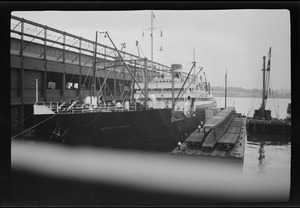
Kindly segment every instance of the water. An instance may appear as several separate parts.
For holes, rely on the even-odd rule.
[[[254,109],[259,109],[260,106],[262,102],[262,98],[254,98],[234,97],[228,97],[227,100],[227,106],[234,106],[237,112],[245,115],[249,117],[253,117]],[[267,101],[266,106],[266,110],[271,110],[272,112],[272,117],[274,118],[285,119],[287,114],[287,111],[288,103],[291,103],[291,99],[277,99],[269,98]],[[225,105],[225,98],[223,97],[215,97],[217,104],[218,107],[224,107]]]
[[[271,142],[270,139],[262,138],[264,136],[258,136],[255,141],[249,141],[253,139],[248,137],[245,147],[244,163],[243,170],[244,175],[264,175],[268,177],[278,176],[286,181],[285,186],[286,193],[288,198],[290,187],[291,154],[291,142]],[[227,99],[227,106],[234,106],[237,112],[245,115],[251,117],[253,116],[254,110],[259,108],[261,103],[261,98],[242,98],[232,97]],[[272,111],[272,117],[274,118],[285,119],[287,114],[287,109],[288,103],[291,103],[291,99],[268,99],[267,103],[266,108]],[[216,100],[218,104],[218,107],[225,107],[225,98],[217,97]],[[259,141],[259,139],[264,139],[264,142]]]

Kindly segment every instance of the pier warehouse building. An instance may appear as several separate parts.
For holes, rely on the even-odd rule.
[[[11,16],[10,55],[10,67],[11,119],[11,134],[14,135],[28,128],[23,121],[32,119],[33,109],[33,104],[37,102],[53,102],[62,103],[69,100],[82,100],[87,96],[97,96],[101,95],[104,101],[121,100],[128,100],[133,97],[133,86],[134,80],[122,61],[114,47],[110,46],[104,45],[95,40],[90,40],[34,22],[21,18],[15,16]],[[142,67],[144,67],[139,56],[125,52],[124,48],[120,45],[115,44],[131,72],[137,81],[143,81]],[[148,61],[147,68],[147,77],[150,78],[158,75],[158,70],[168,70],[170,67],[154,62],[153,63],[153,69],[149,68],[152,66],[151,61]]]

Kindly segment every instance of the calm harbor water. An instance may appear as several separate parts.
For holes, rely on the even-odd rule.
[[[286,180],[286,194],[289,195],[290,185],[291,155],[291,142],[272,142],[272,138],[266,138],[266,136],[256,136],[254,140],[248,135],[248,138],[246,142],[245,151],[243,171],[244,175],[260,175],[262,174],[268,177],[272,177],[274,175],[279,175]],[[245,115],[251,117],[253,116],[254,110],[259,108],[261,102],[261,98],[243,98],[231,97],[227,99],[227,106],[234,106],[237,112]],[[268,99],[267,103],[266,108],[272,111],[272,117],[274,118],[285,119],[287,114],[287,109],[288,103],[290,103],[292,99]],[[217,97],[216,100],[218,104],[218,107],[225,107],[225,98]],[[280,139],[278,140],[284,141],[284,139]],[[264,140],[263,142],[259,140]]]

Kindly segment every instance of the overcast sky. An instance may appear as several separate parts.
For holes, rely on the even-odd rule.
[[[172,64],[182,64],[185,71],[189,71],[194,60],[193,49],[195,50],[195,60],[198,67],[203,66],[208,80],[212,86],[224,86],[226,67],[228,71],[228,86],[247,88],[261,88],[262,66],[262,57],[267,56],[269,47],[272,47],[271,70],[271,79],[270,88],[275,89],[291,89],[290,23],[290,14],[288,10],[244,10],[184,10],[178,11],[154,10],[154,46],[154,61],[170,66]],[[138,41],[142,49],[141,54],[151,60],[150,28],[151,24],[151,10],[141,10],[139,11],[62,11],[12,12],[13,15],[92,40],[95,40],[95,31],[108,31],[117,47],[121,48],[121,43],[126,43],[126,51],[137,55],[136,41]],[[98,42],[111,46],[109,39],[99,35]]]

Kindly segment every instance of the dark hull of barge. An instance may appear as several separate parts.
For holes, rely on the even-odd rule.
[[[255,133],[262,134],[266,134],[283,135],[290,136],[291,128],[291,123],[287,121],[281,120],[269,119],[271,120],[265,120],[249,118],[247,120],[247,131],[252,134],[257,134]]]

